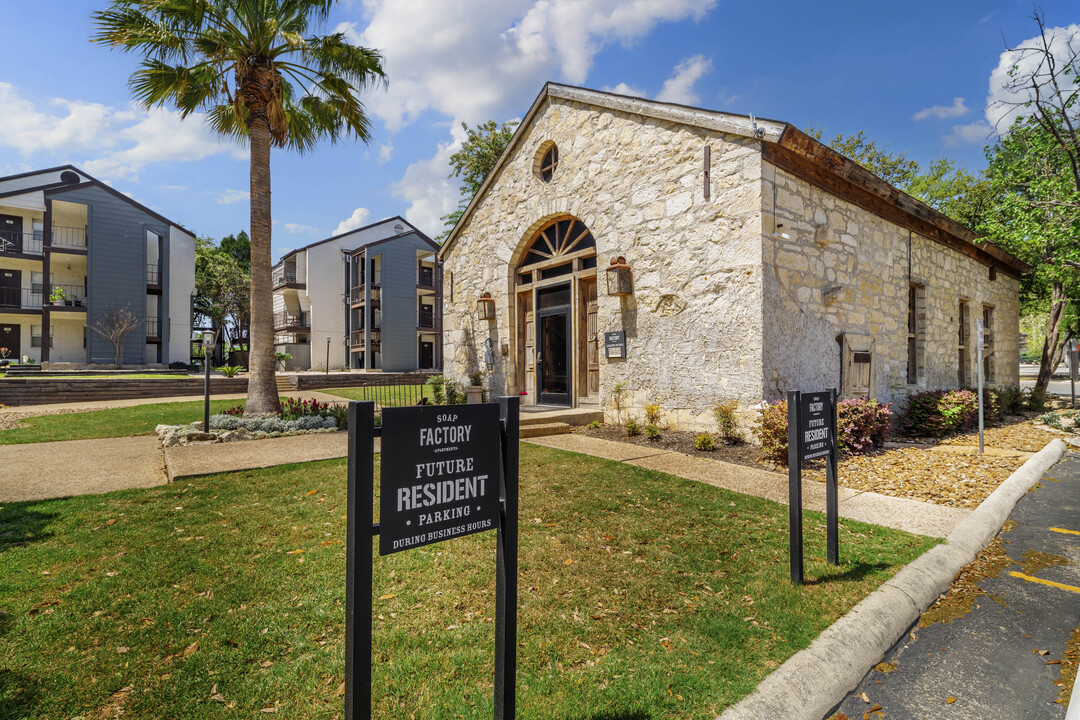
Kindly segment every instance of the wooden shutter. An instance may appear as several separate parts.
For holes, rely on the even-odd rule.
[[[869,336],[844,334],[841,398],[874,397],[876,364],[873,339]]]

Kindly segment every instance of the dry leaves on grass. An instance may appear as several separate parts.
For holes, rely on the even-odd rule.
[[[1019,457],[999,457],[932,449],[904,448],[886,451],[872,455],[850,457],[840,462],[838,469],[838,484],[849,488],[955,507],[975,508],[1022,464],[1024,459]],[[804,471],[805,478],[824,482],[824,472],[820,470]]]

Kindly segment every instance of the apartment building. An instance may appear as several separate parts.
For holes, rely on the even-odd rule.
[[[439,245],[400,217],[394,217],[310,244],[284,255],[273,271],[275,348],[292,356],[284,365],[287,370],[339,368],[403,371],[441,367],[441,303],[439,271],[435,256]]]
[[[190,361],[195,238],[189,231],[71,165],[0,177],[0,346],[11,360],[27,357],[36,362],[80,365],[115,362],[115,346],[93,328],[102,327],[117,310],[127,309],[134,315],[137,326],[126,335],[123,350],[123,364],[138,365]]]

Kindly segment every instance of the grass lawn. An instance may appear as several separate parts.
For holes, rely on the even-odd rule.
[[[259,717],[265,708],[287,718],[340,718],[344,669],[345,461],[330,461],[198,478],[155,489],[6,505],[0,512],[0,718],[237,718]],[[558,720],[631,720],[714,717],[898,569],[934,544],[934,540],[845,520],[841,530],[841,567],[825,565],[823,517],[806,513],[807,585],[795,588],[787,580],[786,508],[777,504],[622,464],[525,444],[522,448],[518,717]],[[390,720],[492,717],[495,537],[489,532],[374,559],[374,717]]]
[[[178,379],[192,377],[197,377],[197,375],[181,374],[137,373],[126,373],[122,374],[106,374],[61,376],[21,377],[2,375],[0,379],[17,379],[40,380],[45,381],[50,380],[57,381],[105,379]]]
[[[422,396],[430,402],[434,401],[432,388],[425,384],[408,386],[398,385],[388,386],[348,387],[319,390],[321,392],[357,401],[372,401],[382,406],[390,406],[394,407],[414,405],[419,403]]]
[[[196,401],[147,404],[69,414],[42,416],[23,419],[21,427],[0,431],[0,445],[109,437],[116,437],[152,434],[157,424],[177,425],[203,419],[203,400]],[[241,403],[241,400],[210,400],[211,413],[220,412]]]

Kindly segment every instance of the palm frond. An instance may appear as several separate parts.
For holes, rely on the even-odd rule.
[[[182,117],[216,102],[221,93],[220,71],[213,64],[201,63],[190,67],[170,65],[155,59],[148,59],[143,61],[139,69],[134,72],[129,83],[136,100],[146,108],[168,104],[175,106],[181,113]]]

